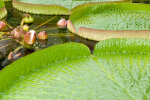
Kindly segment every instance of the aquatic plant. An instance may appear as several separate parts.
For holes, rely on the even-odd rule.
[[[11,0],[1,0],[6,2],[9,1],[13,1]]]
[[[6,28],[6,26],[5,22],[1,21],[0,22],[0,31]]]
[[[28,33],[27,31],[24,37],[24,42],[29,45],[33,45],[36,41],[36,32],[34,30],[30,30]]]
[[[0,1],[0,19],[1,19],[7,15],[7,11],[6,11],[4,2],[1,0]]]
[[[38,35],[38,39],[39,39],[43,40],[48,39],[48,33],[47,35],[46,31],[41,31]]]
[[[70,16],[70,19],[67,26],[70,31],[80,36],[91,40],[95,40],[98,41],[107,39],[112,38],[150,38],[150,6],[149,4],[145,4],[117,3],[100,3],[102,4],[91,5],[85,8],[79,9],[78,8],[74,9]]]
[[[114,1],[123,2],[129,2],[132,0],[83,0],[85,1],[81,0],[13,0],[13,7],[24,12],[36,14],[54,15],[68,15],[70,14],[70,10],[75,7],[76,7],[81,4],[95,2],[110,2]]]
[[[57,23],[58,26],[61,27],[66,27],[66,20],[63,18],[61,18]]]
[[[29,26],[27,25],[23,25],[23,27],[22,27],[24,31],[27,31],[25,32],[29,31]]]
[[[50,98],[55,100],[56,98],[61,100],[66,99],[88,99],[101,100],[99,99],[107,100],[111,99],[112,100],[137,100],[148,99],[150,98],[149,91],[149,75],[150,45],[150,40],[142,39],[110,39],[98,43],[95,47],[94,53],[91,56],[90,50],[85,45],[78,43],[69,43],[57,45],[34,53],[18,60],[3,69],[0,73],[0,99],[23,99],[48,99]]]

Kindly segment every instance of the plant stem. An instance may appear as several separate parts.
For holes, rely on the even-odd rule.
[[[54,16],[54,17],[50,19],[36,27],[31,30],[34,30],[44,25],[52,20],[58,16]]]
[[[7,22],[3,20],[7,26],[11,29],[12,29],[12,25],[11,27]]]
[[[20,26],[23,27],[24,21],[24,17],[21,22]]]

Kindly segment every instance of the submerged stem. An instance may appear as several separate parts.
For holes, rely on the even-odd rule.
[[[34,28],[31,30],[34,30],[44,25],[52,20],[58,16],[55,16],[45,22]]]
[[[39,30],[35,31],[38,32],[49,30],[58,29],[55,27],[51,28],[46,28]]]
[[[3,20],[3,23],[4,21],[6,25],[11,29],[14,28],[7,23],[7,22]]]

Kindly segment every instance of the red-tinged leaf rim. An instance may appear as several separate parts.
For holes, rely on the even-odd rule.
[[[147,20],[150,19],[149,14],[150,16],[150,10],[149,5],[145,4],[138,4],[120,3],[115,3],[111,2],[113,3],[103,3],[95,5],[88,6],[87,8],[79,9],[71,13],[70,18],[70,19],[67,26],[70,31],[84,38],[86,38],[92,40],[99,41],[111,38],[145,38],[150,39],[150,27],[148,27],[150,24]],[[111,29],[111,23],[112,21],[116,19],[117,21],[116,17],[112,17],[115,19],[111,19],[111,21],[110,22],[109,17],[106,17],[108,20],[102,17],[99,17],[95,19],[91,17],[93,16],[96,16],[97,14],[101,15],[103,12],[103,10],[106,11],[104,14],[108,16],[112,14],[119,13],[123,15],[128,15],[135,14],[137,13],[139,18],[142,18],[138,20],[140,20],[144,21],[145,22],[138,24],[139,22],[140,21],[136,20],[138,18],[133,16],[132,18],[129,19],[134,19],[133,21],[131,20],[130,22],[133,22],[133,25],[130,23],[129,22],[130,26],[127,28],[123,29],[124,27],[120,30],[119,31],[120,23],[126,25],[123,26],[127,27],[126,24],[126,21],[121,21],[118,23],[118,27],[116,27],[116,30]],[[106,23],[104,20],[104,24],[98,21],[102,19],[106,20]],[[108,25],[106,24],[110,25],[108,29],[106,27],[106,30],[104,29],[103,28],[105,28],[105,24]],[[118,15],[118,16],[120,19],[121,20],[125,20],[123,19]],[[110,7],[114,7],[114,8],[113,12],[111,9],[113,9]],[[98,24],[94,24],[95,21]],[[131,17],[129,16],[124,19]],[[105,8],[103,9],[103,6],[107,8]],[[134,23],[138,23],[136,24],[138,25],[134,24]],[[124,8],[126,8],[127,9],[122,9]],[[95,12],[98,11],[99,13]],[[141,27],[144,26],[145,28]],[[138,27],[139,24],[139,29]],[[120,9],[119,7],[120,5]],[[122,8],[121,7],[122,5]],[[142,19],[143,17],[143,20]],[[98,26],[100,27],[97,27]],[[101,28],[102,26],[102,29]]]

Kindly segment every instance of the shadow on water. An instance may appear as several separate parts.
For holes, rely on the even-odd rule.
[[[141,3],[150,4],[150,1],[148,0],[132,0],[133,3]]]

